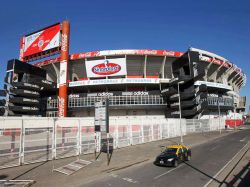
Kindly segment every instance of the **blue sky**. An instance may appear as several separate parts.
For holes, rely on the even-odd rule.
[[[250,1],[213,0],[207,1],[194,1],[140,0],[81,0],[62,1],[56,0],[38,0],[34,1],[28,0],[10,0],[1,2],[0,11],[1,24],[0,31],[0,88],[3,88],[3,80],[5,73],[7,60],[19,57],[19,41],[21,36],[52,24],[67,19],[71,22],[70,54],[87,51],[111,49],[166,49],[176,51],[185,51],[190,46],[210,51],[222,56],[228,59],[239,67],[242,68],[248,77],[250,74],[249,62],[250,48]],[[250,96],[250,91],[249,82],[241,91],[241,95],[245,95]]]

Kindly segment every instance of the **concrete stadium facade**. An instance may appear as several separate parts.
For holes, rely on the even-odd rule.
[[[191,48],[184,52],[178,52],[166,50],[114,50],[87,52],[70,55],[67,74],[68,96],[68,117],[94,117],[94,102],[108,97],[110,102],[110,116],[164,116],[168,118],[176,118],[181,116],[183,118],[199,118],[214,117],[218,116],[218,106],[222,115],[226,116],[231,112],[235,111],[239,112],[244,111],[244,104],[240,106],[240,102],[242,99],[239,94],[240,90],[246,83],[246,76],[242,70],[225,58],[213,53],[199,49]],[[31,65],[44,71],[42,79],[53,85],[48,87],[38,83],[36,75],[29,72],[22,71],[20,74],[16,73],[18,77],[18,82],[23,82],[33,85],[38,84],[41,89],[35,90],[40,96],[36,98],[41,107],[15,102],[13,98],[10,99],[11,106],[5,115],[27,115],[50,116],[57,116],[58,106],[58,85],[60,77],[60,58],[56,58],[47,60]],[[25,94],[15,91],[22,89],[28,89],[29,86],[20,88],[12,85],[14,92],[14,96],[25,98]],[[39,109],[30,113],[27,107],[31,107]],[[26,105],[26,110],[14,108]],[[6,78],[13,77],[13,74],[7,73]],[[178,99],[180,99],[181,107],[179,104]]]

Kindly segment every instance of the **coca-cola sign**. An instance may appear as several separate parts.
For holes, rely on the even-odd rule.
[[[95,65],[92,69],[92,72],[98,75],[111,75],[117,73],[121,70],[121,66],[120,65],[115,63],[109,62],[109,60],[105,60],[104,63],[99,64]]]
[[[126,67],[126,62],[125,58],[117,58],[113,59],[108,59],[96,60],[86,61],[86,66],[87,76],[90,77],[97,77],[116,76],[125,75],[127,74]]]

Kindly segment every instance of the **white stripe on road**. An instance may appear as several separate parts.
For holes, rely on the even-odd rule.
[[[244,147],[240,149],[241,150],[237,152],[232,159],[228,161],[226,165],[213,176],[212,179],[211,179],[203,186],[206,187],[221,173],[234,159],[238,156],[238,154],[248,145],[248,141],[244,146]]]
[[[134,180],[131,178],[125,177],[121,177],[118,175],[114,174],[110,174],[111,177],[121,179],[128,182],[136,184],[137,183],[139,182],[135,180]]]
[[[245,141],[247,137],[244,137],[244,138],[239,141],[241,142]]]
[[[155,177],[154,176],[154,180],[155,180],[173,171],[185,165],[180,165],[180,166],[172,169],[164,173],[162,173],[162,174]]]
[[[215,146],[209,150],[211,151],[215,150],[218,146],[217,144],[216,146]]]
[[[124,177],[126,178],[121,178],[124,180],[131,183],[135,183],[134,184],[138,182],[130,178]]]

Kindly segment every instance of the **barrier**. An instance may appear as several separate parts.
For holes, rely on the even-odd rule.
[[[229,126],[230,127],[240,126],[244,124],[243,121],[244,120],[236,119],[227,119],[225,123],[225,125]]]
[[[89,117],[83,118],[69,118],[17,117],[0,117],[0,168],[3,168],[44,161],[85,154],[94,153],[95,145],[94,118]],[[117,117],[110,117],[110,135],[114,140],[113,144],[115,149],[118,148],[174,137],[184,135],[191,133],[213,131],[225,128],[225,119],[204,119],[200,120],[194,119],[181,119],[181,127],[179,119],[167,119],[162,116],[134,116],[130,117],[122,116]]]

